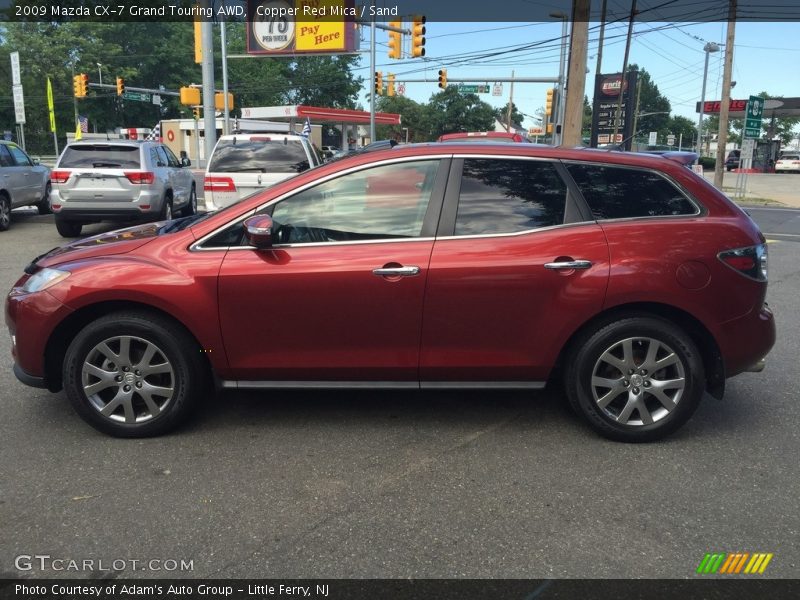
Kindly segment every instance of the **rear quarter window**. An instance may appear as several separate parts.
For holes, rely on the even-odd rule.
[[[307,154],[300,141],[278,137],[265,141],[254,141],[238,139],[220,141],[215,149],[208,168],[208,172],[253,172],[276,173],[298,173],[306,170],[310,167]]]
[[[59,167],[70,168],[140,168],[140,148],[136,146],[92,145],[90,146],[67,146],[63,153],[59,162]]]
[[[640,217],[694,215],[699,213],[697,206],[677,187],[664,177],[651,170],[622,167],[572,163],[567,163],[566,167],[578,186],[594,217],[600,220]]]

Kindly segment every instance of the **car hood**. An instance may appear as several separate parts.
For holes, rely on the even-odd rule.
[[[50,267],[67,262],[111,255],[123,254],[139,248],[157,237],[164,223],[150,223],[142,225],[113,231],[81,239],[51,250],[33,260],[26,268],[26,272],[32,273],[39,268]]]

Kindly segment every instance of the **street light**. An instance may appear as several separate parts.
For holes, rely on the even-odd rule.
[[[562,25],[561,48],[559,66],[559,93],[552,121],[555,125],[553,139],[553,145],[559,145],[561,140],[560,126],[563,122],[565,91],[565,74],[566,52],[567,26],[568,17],[564,12],[551,12],[548,16],[562,20]]]
[[[700,112],[697,129],[697,142],[696,151],[699,156],[701,153],[701,140],[704,111],[704,107],[706,88],[706,83],[709,59],[710,53],[720,51],[720,46],[713,42],[709,42],[704,46],[705,58],[703,80],[700,104]]]
[[[102,86],[102,74],[101,70],[102,64],[98,62],[96,64],[98,68],[99,80],[99,82]]]

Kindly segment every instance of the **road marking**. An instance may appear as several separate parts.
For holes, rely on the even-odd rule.
[[[765,237],[770,236],[795,237],[800,238],[800,234],[780,233],[774,232],[770,232],[772,233],[765,233],[763,234]]]

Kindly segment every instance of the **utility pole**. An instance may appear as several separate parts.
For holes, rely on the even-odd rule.
[[[601,73],[602,57],[604,40],[605,24],[607,12],[607,0],[603,0],[602,4],[600,22],[600,27],[596,66],[595,75],[596,76]]]
[[[569,68],[567,80],[569,93],[566,98],[562,133],[560,141],[562,146],[579,146],[582,142],[582,132],[588,41],[588,26],[590,7],[590,0],[575,0],[573,4],[572,27],[570,38],[570,47]]]
[[[371,30],[370,39],[370,78],[375,77],[376,63],[376,21],[373,9],[370,28]],[[370,85],[370,143],[375,141],[376,132],[375,115],[375,85]],[[370,5],[374,8],[375,4],[373,0]]]
[[[507,111],[507,131],[510,133],[512,130],[512,109],[513,105],[514,75],[515,71],[512,70],[511,78],[510,93],[508,106]]]
[[[731,86],[731,80],[734,46],[736,11],[736,0],[730,0],[726,42],[722,92],[718,135],[717,154],[715,167],[714,184],[718,189],[722,189],[723,181],[725,153],[727,142],[727,134],[729,118],[729,110]]]
[[[207,162],[216,142],[215,90],[213,52],[213,26],[211,20],[205,18],[201,21],[202,63],[204,126],[204,157]],[[210,10],[211,0],[203,0],[202,5]]]
[[[615,144],[618,132],[618,127],[621,115],[621,107],[625,91],[625,86],[627,79],[627,70],[631,41],[633,25],[636,12],[636,0],[632,0],[627,36],[626,41],[621,78],[620,87],[617,106],[615,111],[613,135],[610,143]]]
[[[637,78],[637,82],[636,99],[633,117],[633,121],[632,134],[635,142],[636,136],[638,132],[638,122],[640,101],[641,87],[641,79]]]
[[[228,92],[227,48],[226,17],[223,15],[220,21],[220,34],[223,84],[223,135],[230,134],[230,110]]]

